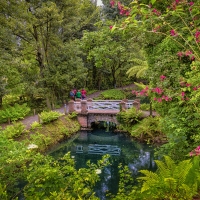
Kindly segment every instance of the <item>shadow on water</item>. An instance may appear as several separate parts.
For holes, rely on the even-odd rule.
[[[154,153],[153,148],[148,145],[139,143],[135,141],[121,133],[115,133],[102,128],[88,132],[86,131],[80,131],[72,140],[62,144],[52,151],[50,155],[57,159],[61,157],[66,153],[70,151],[72,156],[76,162],[76,168],[78,169],[83,167],[87,167],[85,163],[89,160],[94,163],[97,163],[97,160],[101,159],[103,154],[110,154],[112,163],[111,165],[105,167],[100,175],[101,179],[97,184],[95,190],[97,196],[102,200],[106,199],[106,192],[109,190],[111,193],[116,194],[118,190],[119,175],[118,172],[118,166],[121,162],[123,166],[128,166],[132,173],[134,177],[138,177],[139,170],[146,169],[154,171],[156,167],[154,161]]]

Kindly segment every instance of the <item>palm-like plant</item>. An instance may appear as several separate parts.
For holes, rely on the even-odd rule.
[[[129,69],[126,73],[128,76],[129,77],[136,76],[137,78],[141,78],[145,77],[146,72],[148,68],[148,64],[146,58],[145,60],[145,56],[144,59],[142,59],[136,58],[132,59],[132,61],[134,64],[134,66]]]

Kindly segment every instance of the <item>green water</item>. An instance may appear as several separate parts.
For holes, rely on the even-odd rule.
[[[101,174],[101,180],[96,186],[95,192],[98,197],[102,200],[106,199],[106,191],[108,190],[114,194],[117,192],[119,179],[118,172],[118,166],[121,162],[124,166],[127,165],[132,172],[133,176],[137,177],[138,173],[138,170],[143,169],[155,170],[154,155],[153,148],[145,144],[142,144],[134,141],[130,138],[121,133],[105,132],[107,131],[102,129],[98,129],[91,132],[81,131],[74,136],[71,140],[61,144],[54,149],[50,154],[55,158],[60,158],[66,153],[70,151],[71,152],[71,156],[75,159],[77,168],[87,167],[85,163],[89,160],[94,163],[101,159],[103,154],[108,153],[112,153],[111,157],[112,165],[108,166],[104,168]],[[107,145],[105,146],[99,146],[101,145]]]

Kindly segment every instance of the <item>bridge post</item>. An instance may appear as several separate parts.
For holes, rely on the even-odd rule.
[[[86,100],[82,100],[81,103],[81,114],[87,114],[87,101]]]
[[[87,101],[87,109],[89,109],[92,104],[93,99],[89,98]]]
[[[118,104],[120,104],[120,111],[125,111],[126,109],[126,102],[122,101]]]
[[[71,100],[68,102],[68,109],[69,113],[71,113],[75,111],[74,106],[74,102],[75,101]]]
[[[133,103],[133,107],[135,107],[138,111],[140,108],[140,99],[135,99]]]

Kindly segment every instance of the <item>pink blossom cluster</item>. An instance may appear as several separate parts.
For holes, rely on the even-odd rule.
[[[200,146],[198,146],[188,154],[191,156],[199,156],[200,154]]]
[[[172,101],[172,98],[168,96],[163,95],[162,97],[156,98],[155,96],[154,101],[162,102],[162,100],[168,101]]]
[[[171,30],[170,31],[170,35],[176,37],[174,36],[178,36],[178,33],[173,29]]]
[[[195,36],[197,44],[198,43],[200,42],[200,31],[196,31]]]
[[[162,94],[163,92],[164,91],[160,88],[158,87],[154,88],[153,87],[152,92],[159,94]]]
[[[162,81],[166,79],[166,76],[162,75],[160,77],[161,82]]]
[[[137,96],[148,96],[148,93],[149,89],[147,85],[146,88],[140,91],[140,92],[134,90],[133,89],[132,94],[135,94]]]
[[[192,51],[188,50],[184,52],[179,52],[178,51],[177,56],[180,58],[184,56],[188,57],[191,59],[189,60],[194,60],[195,58],[195,56],[194,56]]]
[[[117,4],[118,6],[119,11],[120,9],[120,15],[124,15],[129,16],[130,14],[130,13],[129,9],[125,8],[119,1]]]
[[[180,85],[183,87],[193,87],[191,88],[195,91],[199,89],[200,87],[200,86],[193,86],[189,83],[182,81],[181,80]]]
[[[161,12],[154,8],[152,11],[155,15],[160,16],[161,14]]]
[[[176,1],[172,2],[171,6],[168,7],[168,9],[176,10],[176,6],[181,3],[185,3],[185,0],[174,0]],[[188,2],[187,4],[191,7],[193,6],[194,2]],[[192,9],[190,8],[189,8],[190,11]]]
[[[115,1],[113,0],[110,1],[110,6],[113,8],[115,4]]]
[[[117,3],[117,6],[120,12],[120,15],[124,15],[129,16],[130,14],[130,10],[126,8],[119,2],[116,2],[113,0],[110,1],[110,6],[113,8],[115,5]]]

